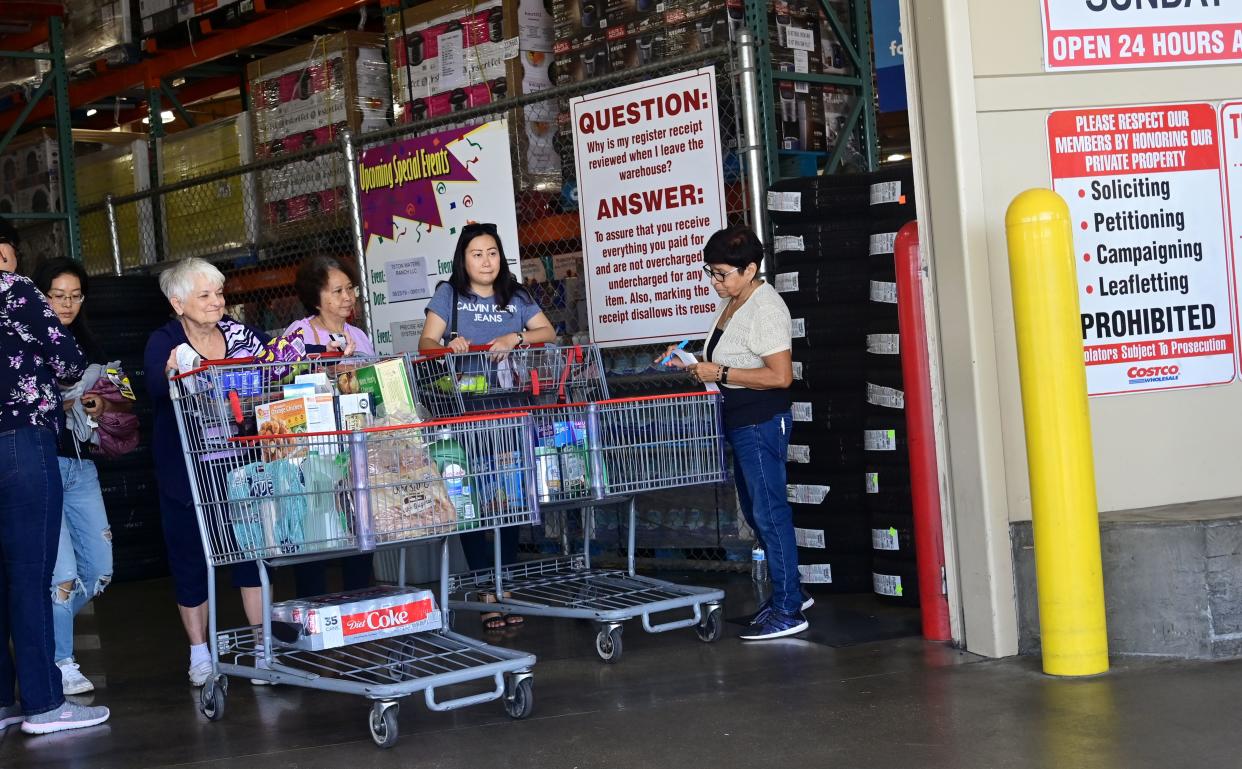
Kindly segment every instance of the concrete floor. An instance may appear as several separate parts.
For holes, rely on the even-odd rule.
[[[500,643],[537,652],[535,715],[514,723],[497,702],[447,714],[431,713],[415,698],[400,711],[401,739],[393,750],[380,751],[369,741],[363,700],[290,687],[260,688],[233,680],[224,721],[209,724],[197,711],[197,693],[186,684],[184,650],[166,581],[115,586],[80,624],[82,669],[102,685],[93,700],[113,708],[110,724],[79,732],[28,738],[12,728],[0,737],[0,768],[75,767],[98,769],[170,766],[357,769],[368,767],[471,768],[769,767],[901,769],[1124,769],[1238,765],[1242,733],[1237,727],[1242,663],[1120,662],[1111,675],[1077,682],[1044,678],[1033,659],[988,660],[911,638],[833,648],[833,621],[853,620],[872,605],[865,597],[826,597],[808,614],[815,629],[804,638],[749,645],[735,640],[736,626],[716,645],[701,644],[689,630],[648,637],[636,623],[627,629],[624,660],[612,667],[594,657],[591,625],[562,620],[531,621]],[[744,612],[754,600],[749,581],[728,579],[729,615]],[[877,612],[877,622],[895,627],[892,613]],[[701,584],[722,578],[697,575]],[[473,629],[472,616],[458,620]]]

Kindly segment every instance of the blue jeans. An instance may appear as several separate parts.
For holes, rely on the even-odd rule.
[[[54,663],[52,604],[48,592],[59,535],[62,504],[62,488],[56,454],[57,437],[51,430],[33,427],[0,432],[0,533],[0,707],[15,702],[15,683],[20,683],[23,713],[33,716],[59,707],[64,703],[60,673]],[[14,648],[10,655],[9,638]]]
[[[786,411],[761,424],[745,426],[727,431],[726,437],[733,450],[736,486],[743,515],[765,551],[773,590],[771,599],[773,607],[786,614],[794,614],[800,611],[802,601],[792,511],[787,499],[786,478],[786,456],[792,422],[790,412]]]
[[[73,656],[73,635],[74,617],[94,597],[102,593],[112,579],[113,563],[111,534],[95,464],[92,460],[59,457],[59,465],[63,490],[63,512],[58,550],[51,583],[55,637],[55,660],[59,661]],[[60,586],[71,583],[67,594]]]

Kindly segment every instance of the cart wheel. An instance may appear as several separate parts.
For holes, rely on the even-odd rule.
[[[720,639],[723,633],[722,609],[719,606],[711,610],[702,624],[696,627],[696,632],[699,639],[704,642],[711,643]]]
[[[200,688],[200,709],[203,715],[210,721],[217,721],[224,717],[226,701],[226,686],[216,682],[212,682]]]
[[[510,717],[517,720],[525,719],[530,716],[534,709],[533,678],[523,678],[516,686],[512,699],[505,699],[505,710]]]
[[[369,719],[369,726],[372,739],[379,748],[390,748],[395,744],[398,738],[397,706],[383,707],[379,702],[372,707]]]
[[[617,663],[622,655],[622,627],[618,626],[611,628],[602,628],[598,633],[595,640],[596,651],[602,661],[609,663]]]

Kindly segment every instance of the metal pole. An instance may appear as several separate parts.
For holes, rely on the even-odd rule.
[[[1048,189],[1034,189],[1021,193],[1007,209],[1006,227],[1031,497],[1043,670],[1050,675],[1080,676],[1104,673],[1109,667],[1102,561],[1085,365],[1083,359],[1077,275],[1070,212],[1063,198]]]
[[[743,124],[742,145],[739,149],[743,161],[752,226],[762,243],[768,242],[765,171],[763,147],[764,135],[759,123],[759,116],[762,112],[754,37],[748,29],[742,29],[738,36]]]
[[[83,261],[81,235],[79,226],[73,137],[69,96],[69,74],[65,59],[62,20],[59,16],[48,19],[49,31],[49,47],[52,58],[50,78],[54,81],[53,90],[56,117],[59,158],[59,171],[61,190],[61,209],[66,217],[66,234],[70,259],[79,262]]]
[[[117,218],[112,194],[108,193],[105,197],[105,206],[107,222],[109,233],[109,240],[113,264],[114,275],[120,277],[123,273],[123,269]]]
[[[359,172],[351,132],[347,129],[341,133],[340,141],[344,153],[347,172],[347,190],[349,201],[350,224],[358,276],[362,286],[369,285],[367,267],[365,256],[365,246],[361,207]],[[372,324],[372,312],[369,297],[363,296],[363,309],[364,331],[374,339],[376,334]]]

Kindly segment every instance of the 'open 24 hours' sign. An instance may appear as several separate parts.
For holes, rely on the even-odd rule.
[[[1046,71],[1218,64],[1242,61],[1242,3],[1237,0],[1041,0],[1045,46],[1044,57]]]

